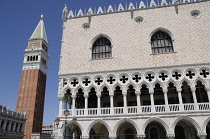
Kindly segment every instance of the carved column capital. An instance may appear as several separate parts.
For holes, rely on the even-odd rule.
[[[197,134],[200,139],[206,139],[207,134],[205,133],[199,133]]]
[[[136,90],[138,91],[135,91],[136,96],[137,95],[141,95],[141,91],[140,90]]]
[[[175,134],[167,134],[166,137],[167,135],[167,139],[175,139]]]

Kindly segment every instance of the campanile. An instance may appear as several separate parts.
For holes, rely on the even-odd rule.
[[[47,66],[49,57],[48,54],[48,44],[47,37],[43,20],[44,15],[41,15],[41,19],[29,40],[28,41],[28,46],[25,50],[22,72],[22,76],[21,77],[19,90],[17,103],[16,106],[16,110],[20,112],[26,112],[27,116],[27,118],[25,128],[25,139],[30,139],[31,133],[40,133],[42,130],[43,115],[44,107],[45,92],[46,84],[46,75],[48,68]]]

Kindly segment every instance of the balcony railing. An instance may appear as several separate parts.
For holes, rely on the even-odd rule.
[[[168,113],[172,112],[176,112],[195,111],[210,111],[210,103],[198,103],[197,107],[196,109],[196,105],[193,103],[186,103],[182,104],[169,104],[168,107],[165,105],[155,105],[153,108],[150,104],[150,106],[144,106],[136,107],[138,106],[120,107],[114,107],[113,109],[113,113],[111,108],[88,108],[87,110],[85,109],[75,109],[75,113],[74,114],[72,109],[69,109],[69,115],[73,116],[79,116],[98,115],[112,115],[133,114],[138,114],[157,113],[163,113],[168,112]]]

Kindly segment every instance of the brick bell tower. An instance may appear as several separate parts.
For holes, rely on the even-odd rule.
[[[43,19],[44,15],[41,15],[41,19],[33,33],[28,42],[28,46],[25,50],[22,72],[22,73],[19,90],[17,103],[16,106],[16,110],[20,112],[26,112],[27,118],[25,126],[25,139],[30,139],[31,134],[34,133],[40,133],[42,130],[43,115],[44,107],[45,92],[46,82],[47,65],[49,57],[48,54],[48,43],[44,24]]]

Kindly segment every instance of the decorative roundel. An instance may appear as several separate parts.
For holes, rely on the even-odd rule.
[[[76,78],[72,78],[70,81],[70,85],[74,87],[77,87],[79,83],[79,80]]]
[[[206,78],[205,79],[209,77],[210,73],[209,74],[209,69],[205,68],[202,68],[199,73],[199,74],[202,78]]]
[[[85,23],[81,26],[85,29],[86,29],[90,28],[90,24],[89,23]]]
[[[184,76],[182,76],[182,72],[179,70],[173,70],[171,75],[173,79],[178,80],[182,80],[180,79]]]
[[[187,69],[185,73],[185,76],[189,79],[195,79],[193,78],[197,75],[196,74],[195,70],[191,69]]]
[[[139,83],[140,82],[142,78],[140,73],[136,73],[132,74],[132,76],[131,81],[135,83]]]
[[[144,18],[140,16],[138,16],[135,18],[135,22],[139,24],[143,22]]]
[[[90,86],[91,82],[91,79],[88,77],[84,77],[82,80],[82,85],[85,86]]]
[[[93,79],[95,80],[93,81],[95,85],[102,85],[103,83],[103,77],[101,76],[97,76]]]
[[[120,83],[125,84],[129,82],[129,76],[126,74],[122,74],[118,77],[120,78],[118,79]]]
[[[167,71],[160,71],[158,74],[158,78],[162,81],[167,81],[169,79]]]
[[[113,85],[113,83],[114,85],[116,81],[117,81],[115,76],[113,75],[108,75],[106,79],[107,84]]]
[[[155,77],[153,72],[147,72],[145,75],[145,77],[146,81],[151,82],[155,81]]]
[[[190,12],[190,15],[194,18],[199,18],[201,16],[201,12],[198,10],[194,10]]]

